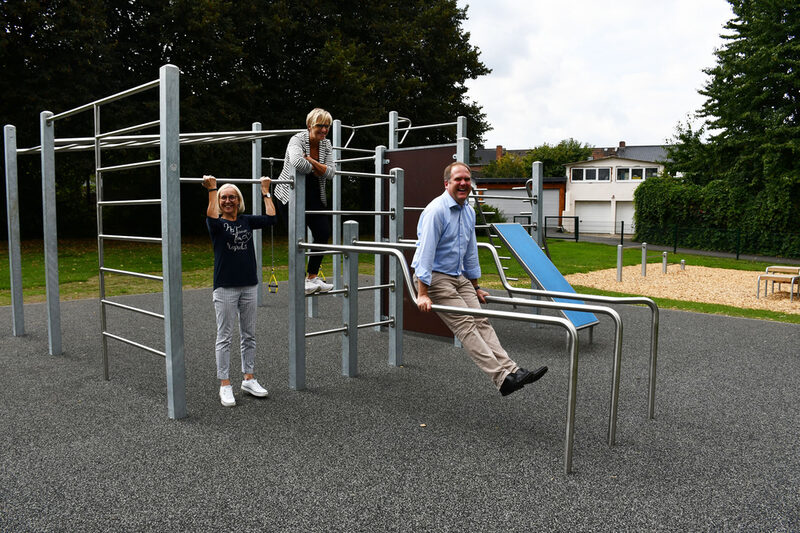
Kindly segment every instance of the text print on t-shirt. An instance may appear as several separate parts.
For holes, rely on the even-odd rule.
[[[234,237],[234,244],[228,242],[226,243],[229,250],[234,251],[240,251],[247,250],[247,243],[252,239],[252,232],[238,225],[232,225],[226,222],[224,225],[224,229]]]

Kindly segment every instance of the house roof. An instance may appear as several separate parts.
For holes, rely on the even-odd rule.
[[[621,158],[653,162],[663,162],[668,160],[666,148],[665,146],[657,145],[643,145],[641,146],[626,146],[617,148],[617,156]]]

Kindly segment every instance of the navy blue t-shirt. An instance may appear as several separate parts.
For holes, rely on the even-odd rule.
[[[276,224],[276,217],[268,215],[239,215],[235,221],[229,221],[222,218],[216,218],[206,217],[206,221],[214,249],[214,272],[213,287],[238,287],[254,285],[258,283],[254,248],[253,243],[253,230]]]

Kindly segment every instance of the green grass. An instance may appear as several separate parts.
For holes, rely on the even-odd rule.
[[[96,298],[99,293],[97,242],[93,239],[59,240],[59,285],[62,299]],[[549,244],[552,260],[564,275],[612,268],[616,268],[616,247],[603,244],[553,240]],[[156,245],[119,242],[107,242],[104,255],[104,263],[107,267],[138,272],[161,274],[161,248]],[[182,240],[183,285],[187,288],[210,287],[213,275],[213,256],[210,240],[206,237],[189,237]],[[26,303],[45,300],[45,277],[42,240],[25,241],[22,246],[23,296]],[[800,323],[800,316],[763,310],[743,309],[722,305],[655,298],[660,307],[715,314]],[[684,258],[687,264],[719,268],[753,271],[763,271],[770,263],[720,258],[701,255],[669,253],[669,263],[677,263]],[[108,295],[130,294],[161,291],[161,283],[120,275],[106,275],[106,291]],[[288,280],[288,254],[286,237],[277,237],[274,246],[275,277],[280,281]],[[484,275],[481,284],[493,288],[502,288],[489,252],[481,252],[480,259]],[[0,305],[10,305],[11,300],[8,261],[3,261],[0,265]],[[519,278],[518,286],[529,286],[530,281],[522,268],[514,260],[504,262],[510,267],[505,275]],[[272,252],[268,233],[264,240],[263,255],[264,279],[269,280],[272,270]],[[623,260],[624,265],[640,264],[641,252],[639,248],[624,249]],[[575,287],[581,292],[619,296],[628,294],[607,292],[585,287]],[[373,261],[362,260],[359,271],[366,274],[372,273]],[[8,258],[7,243],[1,242],[0,254]],[[331,272],[329,260],[323,262],[323,271]],[[660,257],[654,257],[649,262],[660,263]],[[509,255],[502,249],[499,255]]]

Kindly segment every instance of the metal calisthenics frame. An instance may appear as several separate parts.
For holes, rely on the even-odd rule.
[[[62,354],[58,278],[57,239],[55,204],[55,152],[94,151],[97,181],[98,245],[104,376],[108,380],[108,338],[125,343],[165,358],[169,418],[185,418],[186,411],[180,241],[180,183],[201,182],[201,178],[180,178],[180,145],[251,142],[253,147],[251,178],[219,178],[225,182],[252,183],[254,215],[261,212],[260,178],[264,159],[260,150],[262,138],[290,135],[303,130],[263,130],[258,122],[249,131],[180,134],[179,129],[179,70],[171,64],[160,68],[159,79],[56,115],[46,111],[40,116],[41,146],[17,150],[15,126],[4,127],[13,327],[14,335],[24,335],[23,318],[16,159],[18,154],[41,154],[42,170],[49,349],[52,355]],[[294,389],[306,388],[305,339],[312,336],[338,333],[342,335],[342,373],[347,376],[357,376],[357,329],[389,327],[389,365],[403,365],[402,293],[404,285],[412,301],[417,302],[407,263],[400,249],[413,245],[403,241],[403,211],[422,209],[404,206],[404,171],[396,168],[384,173],[386,148],[382,146],[369,150],[348,147],[356,130],[367,127],[389,126],[389,151],[400,149],[399,133],[425,128],[456,125],[455,160],[468,161],[466,119],[460,116],[456,122],[414,127],[392,111],[388,122],[347,127],[334,120],[333,137],[337,167],[333,190],[333,209],[321,212],[334,216],[334,244],[305,242],[305,181],[302,175],[282,182],[292,183],[289,231],[289,287],[290,293],[289,386]],[[343,326],[329,330],[306,333],[303,280],[306,253],[343,254],[343,262],[333,261],[335,289],[326,294],[343,296]],[[570,361],[565,449],[565,472],[571,472],[578,357],[578,341],[576,328],[564,318],[525,313],[434,306],[432,310],[556,325],[567,330]],[[159,89],[159,119],[105,133],[100,128],[100,106],[155,88]],[[105,267],[103,244],[115,240],[162,244],[162,276],[158,276]],[[105,297],[105,274],[128,275],[163,282],[163,314],[114,302]],[[161,237],[114,235],[103,232],[103,210],[121,206],[161,205]],[[161,198],[129,200],[106,200],[103,196],[103,177],[121,171],[149,168],[159,168]],[[106,330],[106,307],[139,313],[164,322],[164,350],[151,347]],[[374,211],[345,211],[341,209],[341,176],[376,180]],[[55,139],[54,122],[88,110],[94,113],[94,136],[81,138]],[[386,292],[390,317],[383,317],[377,301],[374,322],[357,324],[358,292],[366,290],[376,291],[376,301]],[[103,150],[158,148],[159,158],[104,167]],[[356,222],[341,223],[342,215],[375,215],[376,237],[388,223],[389,241],[359,242]],[[376,258],[376,284],[366,287],[358,287],[358,254],[373,254]],[[340,169],[343,162],[375,160],[375,173],[350,172]],[[619,380],[618,366],[621,341],[621,324],[616,313],[594,308],[613,317],[618,328],[615,343],[615,381]],[[534,302],[514,298],[514,304],[567,309],[575,306],[546,302]],[[613,390],[609,427],[609,444],[613,444],[616,424],[615,394]],[[380,284],[381,255],[390,255],[388,283]],[[341,150],[361,151],[371,155],[341,160]],[[261,285],[261,237],[254,239]],[[342,143],[341,128],[354,130],[349,139]],[[388,183],[389,210],[381,210]],[[131,134],[158,127],[159,134]],[[399,127],[404,120],[409,126]]]

